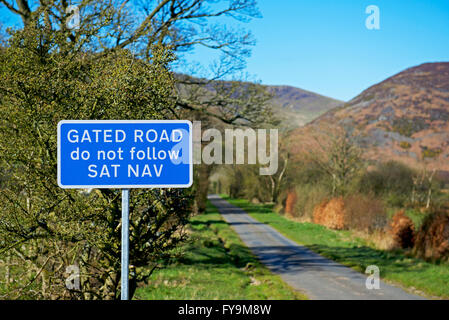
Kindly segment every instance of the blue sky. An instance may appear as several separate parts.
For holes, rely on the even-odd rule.
[[[244,25],[252,31],[257,41],[247,65],[247,71],[265,84],[291,85],[346,101],[352,98],[368,87],[385,79],[409,67],[428,62],[449,61],[449,0],[372,0],[368,1],[352,0],[281,0],[258,0],[259,8],[264,18],[254,20]],[[368,30],[365,26],[365,21],[368,16],[364,11],[368,5],[377,5],[380,11],[380,30]],[[189,58],[202,61],[207,58],[207,53],[200,51]]]
[[[263,16],[243,25],[250,30],[258,41],[247,64],[248,73],[265,84],[294,86],[346,101],[352,98],[368,87],[385,79],[409,67],[428,62],[449,61],[449,0],[281,0],[258,0],[259,8]],[[368,16],[364,11],[368,5],[377,5],[380,10],[380,30],[368,30],[365,26],[365,21]],[[187,59],[198,61],[210,61],[212,55],[204,50],[198,50],[192,54],[186,55]],[[5,11],[0,9],[1,21],[6,25],[14,24],[15,20],[5,16]]]

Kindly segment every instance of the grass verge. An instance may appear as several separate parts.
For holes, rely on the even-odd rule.
[[[166,268],[155,271],[147,285],[138,288],[135,295],[135,299],[221,299],[225,300],[232,299],[305,299],[306,297],[284,283],[279,276],[272,274],[267,268],[263,266],[243,243],[238,236],[221,217],[216,208],[209,203],[206,214],[196,216],[191,219],[190,228],[192,232],[190,241],[183,246],[184,255]]]
[[[243,209],[257,220],[271,226],[290,239],[299,243],[326,257],[350,267],[360,272],[364,272],[369,265],[377,265],[380,269],[382,279],[399,285],[414,293],[422,293],[430,297],[449,298],[449,263],[431,263],[413,257],[401,250],[391,251],[378,250],[364,240],[354,236],[348,231],[337,231],[328,229],[322,226],[311,223],[303,223],[292,221],[272,211],[272,205],[253,204],[245,200],[231,198],[221,196],[232,204]]]

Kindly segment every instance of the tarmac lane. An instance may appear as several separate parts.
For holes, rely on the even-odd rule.
[[[366,285],[367,276],[326,258],[290,240],[268,225],[259,222],[251,217],[242,209],[232,205],[217,195],[209,195],[209,200],[217,208],[224,219],[235,230],[242,240],[259,259],[263,263],[273,272],[281,276],[284,281],[292,287],[305,294],[311,299],[328,300],[406,300],[425,299],[417,295],[410,294],[402,289],[380,281],[380,289],[368,289]]]

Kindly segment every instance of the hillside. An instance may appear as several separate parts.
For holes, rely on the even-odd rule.
[[[290,86],[265,86],[269,92],[275,95],[271,101],[274,109],[279,111],[279,115],[283,122],[283,127],[287,127],[291,128],[301,126],[311,121],[326,112],[342,104],[343,102],[308,91]]]
[[[449,62],[428,63],[407,69],[369,88],[347,103],[326,113],[312,122],[309,126],[323,128],[335,122],[353,130],[359,144],[364,150],[365,158],[376,160],[399,160],[415,167],[421,167],[425,164],[428,169],[436,169],[449,171]],[[293,134],[300,134],[299,130]]]
[[[281,129],[293,129],[304,125],[326,112],[344,103],[344,102],[301,89],[290,86],[280,86],[256,84],[256,86],[271,94],[273,97],[269,102],[273,109],[275,114],[281,122]],[[181,82],[183,81],[202,82],[208,81],[201,78],[197,78],[183,74],[174,74],[181,81],[178,85],[178,91],[181,96],[188,96],[187,86]],[[200,98],[205,97],[214,90],[212,85],[206,85],[202,87],[203,91],[195,92]],[[228,85],[231,87],[231,82],[225,81],[221,81],[225,86]],[[238,82],[244,87],[247,82]]]

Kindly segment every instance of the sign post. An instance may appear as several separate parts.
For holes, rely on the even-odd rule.
[[[189,188],[193,182],[192,129],[191,121],[181,120],[64,120],[58,123],[58,185],[62,188],[83,189],[90,188],[116,188],[122,190],[122,222],[121,249],[121,300],[129,300],[129,188]]]
[[[129,189],[122,189],[122,210],[121,247],[121,300],[128,300],[129,294],[128,278],[129,272]]]

